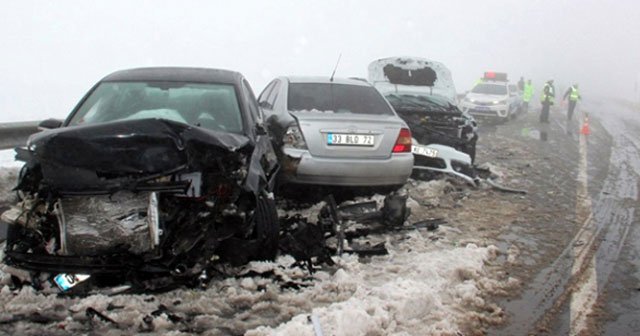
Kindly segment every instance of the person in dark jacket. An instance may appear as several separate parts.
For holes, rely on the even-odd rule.
[[[524,91],[525,87],[525,82],[523,77],[521,77],[517,84],[519,91]]]

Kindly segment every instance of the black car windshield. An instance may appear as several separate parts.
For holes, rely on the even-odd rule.
[[[210,84],[175,82],[103,82],[84,100],[70,121],[69,125],[93,124],[121,120],[129,120],[153,118],[165,119],[218,131],[237,133],[243,133],[242,118],[234,86],[230,84]]]
[[[294,83],[289,86],[288,97],[288,110],[293,111],[309,111],[316,110],[324,112],[364,114],[387,115],[393,115],[393,112],[384,99],[375,88],[369,86],[327,83]]]
[[[505,95],[507,94],[507,90],[506,85],[488,84],[478,84],[470,91],[473,93],[485,94],[494,95]]]

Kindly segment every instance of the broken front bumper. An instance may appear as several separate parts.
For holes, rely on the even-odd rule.
[[[147,271],[150,272],[154,270],[153,267],[149,267],[133,258],[130,258],[124,255],[120,256],[71,256],[47,255],[10,251],[6,251],[5,264],[21,269],[40,272],[61,273],[96,274],[116,274],[125,273],[129,270]]]
[[[159,217],[158,198],[156,193],[139,193],[119,192],[112,195],[103,195],[87,197],[64,197],[54,203],[52,214],[57,217],[57,226],[53,238],[47,242],[42,250],[36,249],[32,252],[10,250],[6,252],[6,263],[20,268],[37,271],[83,273],[122,273],[130,269],[141,269],[143,259],[130,257],[151,253],[159,243],[161,232]],[[24,209],[16,205],[11,210],[4,213],[2,217],[9,225],[35,229],[34,231],[43,230],[36,222],[35,216],[29,217]]]
[[[471,103],[462,103],[460,107],[465,112],[470,114],[474,117],[487,118],[491,118],[504,119],[509,117],[509,109],[507,104],[499,105],[478,105]]]
[[[474,186],[478,185],[474,177],[473,168],[470,156],[451,147],[437,144],[426,145],[428,146],[418,145],[414,145],[414,152],[415,160],[413,169],[419,171],[429,171],[449,174],[460,178]],[[416,151],[415,147],[421,147],[427,149],[426,151]]]

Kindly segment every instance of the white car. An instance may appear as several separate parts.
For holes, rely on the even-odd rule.
[[[468,113],[477,118],[490,118],[504,121],[510,119],[521,111],[521,99],[515,86],[511,87],[507,81],[499,80],[494,80],[485,78],[482,82],[478,83],[463,99],[460,103],[460,110]]]

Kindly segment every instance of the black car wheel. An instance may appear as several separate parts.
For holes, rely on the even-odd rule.
[[[474,141],[472,144],[468,144],[467,147],[467,151],[466,153],[470,156],[471,160],[472,165],[473,164],[475,163],[476,151],[476,144]]]
[[[470,141],[466,143],[462,149],[462,151],[470,156],[472,165],[473,165],[475,161],[476,153],[477,136],[476,134],[475,138]]]
[[[279,220],[275,201],[267,196],[261,195],[258,198],[254,217],[254,221],[257,239],[260,239],[261,248],[256,257],[261,260],[273,260],[277,255],[279,243]]]

